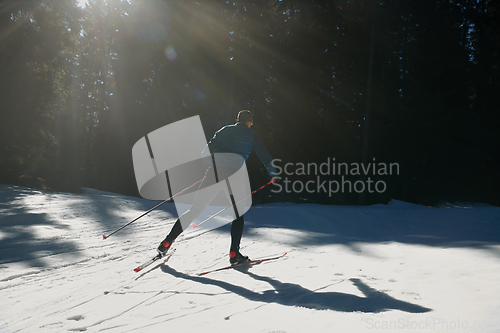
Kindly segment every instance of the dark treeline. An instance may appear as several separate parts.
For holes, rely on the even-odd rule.
[[[358,193],[276,193],[273,200],[341,204],[386,202],[391,198],[428,204],[444,200],[477,201],[500,205],[500,78],[499,71],[500,29],[500,2],[468,0],[375,0],[300,1],[296,0],[244,1],[91,0],[84,10],[71,0],[0,1],[0,182],[66,191],[76,191],[82,186],[138,196],[130,150],[137,139],[162,126],[195,115],[200,115],[208,139],[222,126],[233,122],[237,111],[250,108],[255,114],[254,128],[282,167],[286,163],[324,163],[329,160],[350,163],[399,163],[399,176],[368,175],[375,181],[383,180],[388,187],[384,193],[368,193],[360,199]],[[257,186],[268,178],[255,155],[249,161],[252,184]],[[317,181],[316,175],[290,175],[289,181]],[[331,175],[321,176],[321,180],[340,179]],[[352,175],[345,178],[355,181],[364,177]]]

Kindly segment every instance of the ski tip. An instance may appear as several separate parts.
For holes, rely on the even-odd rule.
[[[102,235],[104,240],[107,239],[107,236],[103,234],[104,235]]]
[[[142,268],[138,267],[134,269],[135,272],[139,272],[141,269]]]

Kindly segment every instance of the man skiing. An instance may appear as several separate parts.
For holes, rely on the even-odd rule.
[[[240,155],[246,161],[253,149],[264,166],[271,177],[276,176],[276,170],[272,163],[272,158],[262,141],[255,132],[250,128],[253,124],[253,113],[247,110],[243,110],[238,113],[235,124],[226,126],[216,132],[205,149],[213,156],[214,153],[230,153]],[[158,247],[158,252],[164,256],[175,240],[183,231],[183,225],[188,225],[203,212],[213,198],[214,197],[205,197],[196,195],[193,203],[190,209],[180,216],[172,228],[170,232]],[[229,255],[231,264],[238,264],[243,263],[249,260],[248,256],[243,256],[239,251],[244,225],[244,220],[243,215],[239,215],[231,224],[231,242]],[[215,183],[217,178],[209,167],[201,184],[200,187],[207,183]]]

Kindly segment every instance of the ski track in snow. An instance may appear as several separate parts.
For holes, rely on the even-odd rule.
[[[500,208],[477,204],[443,204],[442,208],[425,207],[394,200],[390,204],[361,207],[285,203],[252,207],[245,217],[246,222],[241,251],[254,259],[288,253],[287,257],[253,266],[197,276],[198,272],[226,266],[228,262],[229,226],[223,227],[192,239],[180,238],[175,244],[177,251],[165,264],[163,260],[136,274],[132,269],[154,255],[156,246],[170,229],[176,218],[175,206],[169,203],[104,241],[101,235],[116,229],[155,205],[152,201],[89,189],[83,194],[51,193],[10,185],[0,186],[0,332],[188,332],[197,331],[220,332],[361,332],[384,331],[477,332],[500,333],[500,286]]]

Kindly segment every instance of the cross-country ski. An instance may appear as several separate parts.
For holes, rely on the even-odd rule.
[[[170,252],[164,255],[160,254],[160,253],[155,256],[151,259],[142,264],[135,268],[134,269],[135,272],[138,272],[151,265],[157,261],[163,259],[164,261],[168,261],[175,251],[175,249],[172,249]]]
[[[206,271],[196,274],[200,276],[215,272],[224,270],[233,269],[239,268],[247,266],[250,266],[273,260],[279,259],[284,257],[288,253],[284,253],[284,254],[278,256],[272,257],[253,260],[249,260],[245,262],[239,264],[235,264],[220,268]]]

